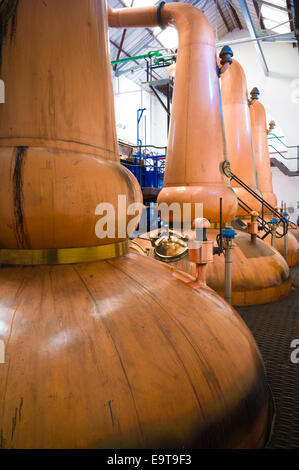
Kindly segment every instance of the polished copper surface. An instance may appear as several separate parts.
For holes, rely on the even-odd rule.
[[[175,277],[170,269],[154,260],[131,254],[112,259],[87,263],[45,266],[0,266],[0,329],[5,346],[5,363],[0,365],[0,448],[60,448],[251,448],[263,446],[267,436],[269,420],[269,396],[262,360],[252,335],[233,309],[210,289],[189,285]],[[105,0],[19,0],[15,17],[8,22],[2,48],[2,69],[5,80],[11,84],[7,103],[0,107],[1,177],[0,212],[2,247],[46,250],[57,247],[62,250],[94,245],[95,208],[101,202],[115,203],[118,194],[126,194],[131,202],[140,200],[140,188],[133,176],[119,165],[113,105],[110,59],[107,38],[107,13]],[[165,8],[163,15],[174,10],[174,20],[180,23],[179,10],[185,25],[187,19],[194,36],[198,25],[189,13],[194,11],[177,4]],[[113,240],[103,239],[98,244],[111,244]]]
[[[253,151],[252,134],[248,102],[247,84],[245,75],[242,66],[234,58],[231,65],[221,78],[221,92],[227,149],[232,172],[255,191],[259,192]],[[259,212],[261,208],[260,203],[234,181],[232,181],[232,186],[238,197],[251,207],[252,210]],[[237,215],[241,216],[246,213],[239,207]]]
[[[273,191],[272,177],[267,136],[266,114],[264,106],[258,100],[254,100],[249,108],[250,112],[253,142],[255,161],[258,185],[264,199],[275,208],[277,205],[277,199]]]
[[[126,196],[127,204],[142,200],[141,190],[133,174],[120,165],[114,115],[111,69],[108,59],[108,47],[106,5],[104,1],[52,0],[45,4],[40,0],[20,0],[14,15],[5,26],[1,52],[2,58],[1,77],[6,84],[6,102],[0,108],[0,158],[2,163],[0,169],[0,216],[1,224],[0,243],[2,248],[41,249],[83,247],[117,242],[125,239],[127,235],[118,236],[118,225],[126,225],[133,217],[115,212],[115,239],[97,238],[95,228],[99,217],[95,212],[97,205],[102,202],[111,203],[117,210],[119,193]]]
[[[131,254],[109,261],[71,265],[1,268],[0,297],[1,330],[6,344],[6,364],[0,364],[1,448],[191,448],[251,448],[263,446],[265,440],[268,417],[268,394],[262,361],[256,344],[247,328],[235,311],[210,289],[193,289],[175,278],[167,266],[138,255]]]
[[[246,305],[255,305],[275,301],[289,294],[291,290],[290,272],[287,264],[283,257],[274,249],[266,243],[257,239],[256,243],[252,243],[250,235],[243,232],[237,231],[237,236],[234,240],[232,254],[232,304],[237,306]],[[207,285],[216,291],[219,295],[224,296],[224,264],[225,262],[224,255],[215,255],[212,263],[207,264]],[[195,277],[196,273],[194,263],[190,263],[187,255],[179,260],[171,260],[171,266],[176,269],[184,271]],[[152,235],[147,234],[140,238],[134,241],[144,249],[150,246],[150,241],[143,239]],[[207,238],[214,241],[216,247],[216,237],[219,231],[215,229],[207,229]],[[188,235],[191,240],[195,238],[195,231],[188,231],[183,234]],[[130,247],[130,251],[137,251],[141,253],[135,245]]]
[[[184,203],[192,203],[190,222],[195,218],[194,203],[203,203],[203,216],[207,218],[213,223],[219,222],[219,198],[223,197],[223,221],[230,221],[235,215],[237,208],[237,201],[234,193],[230,187],[229,182],[220,169],[220,165],[225,159],[224,138],[221,119],[219,83],[216,68],[216,54],[214,33],[210,24],[201,11],[189,5],[173,3],[167,3],[161,10],[163,25],[175,25],[179,33],[179,43],[169,137],[164,182],[163,188],[158,197],[158,202],[170,204],[177,202],[182,207]],[[147,25],[152,26],[157,19],[156,7],[149,7],[141,10],[135,8],[131,11],[122,9],[113,12],[110,9],[109,22],[110,26],[134,27]]]

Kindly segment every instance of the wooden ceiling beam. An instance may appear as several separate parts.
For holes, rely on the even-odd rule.
[[[230,27],[228,22],[222,10],[219,5],[218,1],[216,0],[214,0],[214,2],[217,8],[219,13],[220,13],[222,19],[229,33],[230,32],[232,31],[232,28]]]

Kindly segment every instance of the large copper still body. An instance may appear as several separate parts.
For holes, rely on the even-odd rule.
[[[126,194],[128,201],[139,201],[141,192],[136,180],[119,163],[114,119],[112,85],[107,36],[107,9],[105,0],[20,0],[10,16],[2,25],[1,75],[6,84],[6,103],[0,106],[0,171],[1,177],[0,218],[1,222],[0,317],[0,339],[5,343],[5,363],[0,365],[0,448],[90,448],[261,447],[265,441],[268,426],[269,400],[263,365],[257,346],[246,326],[228,304],[208,288],[193,288],[176,279],[169,268],[151,259],[134,254],[127,254],[127,241],[121,237],[97,239],[94,228],[98,218],[94,210],[101,201],[115,204],[118,194]],[[164,14],[191,12],[191,6],[165,5]],[[201,14],[203,27],[208,28],[208,23]],[[156,8],[151,8],[151,16],[156,19]]]
[[[264,106],[258,99],[259,93],[257,89],[253,89],[251,94],[255,97],[249,101],[250,106],[249,106],[252,130],[253,143],[258,182],[259,187],[265,200],[275,208],[277,205],[277,198],[273,192],[272,177],[270,162],[269,150],[267,138],[267,133],[266,114]],[[299,229],[292,229],[290,226],[288,233],[288,265],[293,266],[299,263],[299,244],[297,238],[299,233]],[[277,238],[276,245],[278,251],[282,254],[284,253],[284,242],[283,238]],[[270,238],[268,236],[265,241],[270,242]],[[271,215],[267,218],[270,219]]]
[[[238,208],[236,194],[254,209],[259,210],[260,204],[242,188],[231,188],[229,181],[220,168],[226,159],[219,82],[216,69],[215,44],[211,29],[206,30],[199,28],[198,41],[193,40],[194,31],[184,32],[177,60],[170,132],[165,174],[164,185],[158,197],[158,203],[194,203],[199,202],[203,204],[203,216],[211,222],[213,228],[207,230],[207,238],[215,242],[219,229],[219,199],[223,198],[223,223],[230,223],[237,214],[245,214]],[[290,293],[291,285],[287,263],[276,250],[258,239],[253,245],[250,234],[239,232],[234,242],[232,270],[232,305],[252,305],[274,301]],[[256,174],[254,165],[246,80],[243,70],[236,60],[221,76],[223,81],[221,89],[225,129],[227,133],[227,151],[233,171],[246,179],[244,181],[256,190]],[[224,256],[214,256],[214,262],[207,265],[207,284],[219,294],[224,296]],[[173,267],[195,276],[195,267],[187,255],[178,260],[169,256],[167,260]],[[140,253],[151,247],[150,236],[156,234],[148,234],[134,241],[131,248]],[[195,231],[185,231],[182,235],[188,235],[191,239],[195,237]],[[193,16],[202,22],[199,12]],[[183,52],[189,46],[188,55]],[[202,42],[210,47],[201,46]],[[125,20],[121,26],[127,26]],[[244,150],[241,154],[239,147]]]
[[[221,93],[223,109],[223,114],[227,147],[228,159],[230,163],[232,172],[238,176],[243,181],[252,189],[260,194],[258,187],[256,169],[253,150],[253,146],[251,126],[248,102],[247,83],[245,74],[243,69],[239,62],[233,59],[232,64],[222,76],[221,81]],[[238,197],[252,208],[253,211],[260,211],[260,203],[234,181],[232,181],[232,186]],[[248,214],[239,206],[237,212],[237,216],[243,216]]]
[[[252,133],[253,145],[258,185],[264,199],[276,209],[277,204],[277,199],[273,191],[272,178],[267,137],[267,133],[266,114],[265,109],[261,102],[258,100],[257,95],[258,90],[255,90],[256,93],[251,93],[252,98],[249,102],[249,108]]]

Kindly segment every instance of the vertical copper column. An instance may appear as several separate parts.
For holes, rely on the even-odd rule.
[[[252,97],[249,108],[252,130],[253,143],[258,185],[264,199],[274,207],[277,207],[277,198],[273,192],[272,177],[267,136],[266,112],[264,107],[261,102],[258,101],[258,97],[259,93],[257,89],[253,89],[251,93]]]
[[[260,192],[258,190],[256,171],[253,152],[252,133],[248,103],[247,84],[245,75],[242,66],[234,59],[227,72],[222,75],[221,84],[221,90],[226,139],[228,152],[228,158],[230,162],[232,171],[236,175],[256,192]],[[232,182],[233,188],[238,196],[255,211],[260,211],[260,204],[242,188],[237,183]],[[246,213],[239,207],[237,215],[243,215]]]
[[[221,119],[219,81],[216,68],[216,57],[214,33],[208,21],[202,12],[186,5],[183,15],[179,15],[179,5],[166,5],[172,8],[169,14],[166,8],[161,11],[166,22],[171,13],[175,24],[179,31],[179,43],[170,132],[164,182],[164,186],[158,197],[158,203],[165,202],[169,204],[173,202],[186,203],[203,203],[203,216],[213,222],[219,222],[219,198],[223,197],[223,219],[225,223],[235,217],[236,209],[236,199],[227,179],[220,170],[221,163],[225,160],[225,148],[223,131]],[[195,216],[192,210],[191,219]]]
[[[194,203],[203,203],[203,217],[207,218],[212,222],[219,222],[219,198],[223,197],[223,218],[224,222],[234,219],[237,208],[237,201],[235,195],[230,187],[229,182],[220,169],[221,164],[225,159],[225,150],[224,137],[221,118],[219,81],[217,73],[215,42],[214,34],[211,26],[204,14],[190,5],[174,3],[167,3],[161,10],[162,25],[174,25],[179,31],[179,42],[169,139],[164,182],[164,186],[158,197],[158,203],[164,202],[168,204],[175,202],[179,203],[181,207],[185,203],[192,203],[191,222],[194,218]],[[157,24],[157,10],[155,6],[144,9],[110,11],[109,26],[123,27],[151,25]]]

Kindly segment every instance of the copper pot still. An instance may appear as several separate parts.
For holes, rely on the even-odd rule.
[[[265,200],[275,208],[277,207],[277,198],[273,191],[272,178],[268,141],[267,137],[268,133],[266,121],[266,112],[264,106],[259,100],[260,92],[256,87],[251,92],[251,98],[249,102],[249,107],[252,131],[255,161],[257,173],[258,185]],[[289,266],[293,266],[299,263],[299,229],[290,224],[287,236],[288,238],[288,262]],[[276,245],[277,250],[283,255],[284,253],[284,238],[277,238]],[[271,220],[271,214],[265,214],[266,219]],[[266,241],[270,242],[270,237],[267,237]],[[278,232],[282,233],[281,227]],[[274,121],[271,126],[275,125]]]
[[[158,197],[158,203],[178,203],[182,209],[184,203],[191,203],[190,219],[184,218],[185,222],[193,222],[195,217],[195,203],[202,203],[203,207],[202,217],[210,220],[211,228],[207,229],[207,238],[213,242],[216,249],[220,223],[219,202],[222,197],[222,223],[230,225],[236,216],[244,217],[245,212],[238,204],[237,196],[254,210],[259,211],[262,206],[247,191],[224,175],[223,164],[230,164],[232,171],[254,190],[258,192],[248,100],[246,76],[242,67],[234,57],[221,75],[221,94],[217,69],[214,35],[209,26],[201,27],[202,19],[199,13],[194,13],[193,22],[198,26],[194,32],[191,28],[187,35],[183,24],[178,21],[178,27],[182,32],[177,60],[170,130],[165,172],[164,185]],[[253,244],[251,234],[243,232],[239,229],[233,243],[232,258],[232,304],[240,306],[261,304],[277,300],[289,294],[291,290],[290,272],[287,263],[277,251],[256,237]],[[149,233],[134,241],[131,247],[132,251],[151,254],[157,259],[167,262],[177,269],[186,272],[192,276],[196,275],[195,265],[189,261],[188,251],[182,246],[187,242],[177,237],[177,243],[173,238],[152,250],[151,238],[158,234]],[[206,275],[207,284],[219,294],[224,297],[225,283],[225,262],[224,255],[214,256],[213,263],[207,264]],[[183,238],[195,238],[195,231],[188,230],[181,234]],[[179,218],[170,212],[169,223],[175,225]]]
[[[107,27],[107,6],[105,0],[19,0],[9,15],[4,17],[1,9],[1,75],[7,86],[6,103],[0,106],[0,212],[1,228],[0,311],[1,339],[5,346],[5,361],[0,366],[0,448],[250,448],[264,446],[268,431],[270,403],[262,360],[254,339],[235,311],[211,290],[206,288],[193,288],[173,276],[173,271],[151,259],[127,252],[127,240],[122,238],[98,240],[94,235],[95,207],[101,202],[115,203],[118,194],[126,194],[130,202],[140,200],[141,192],[136,180],[120,165],[117,145]],[[202,13],[187,4],[165,4],[162,18],[165,25],[174,20],[183,36],[188,36],[193,15],[198,16],[201,29],[213,40],[210,26]],[[157,25],[157,8],[123,11],[130,18],[136,17],[129,26]],[[198,22],[191,32],[196,39]],[[1,1],[0,7],[13,3]]]

